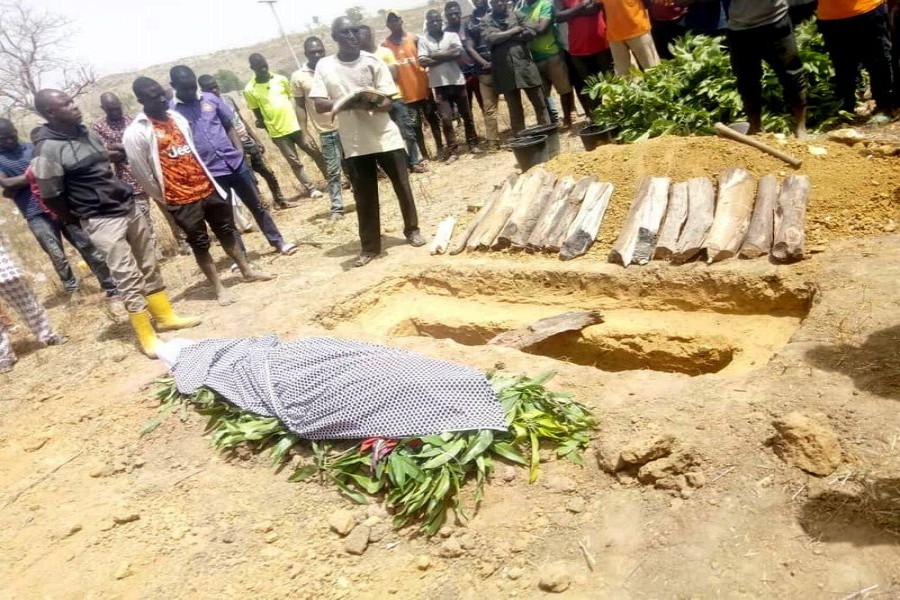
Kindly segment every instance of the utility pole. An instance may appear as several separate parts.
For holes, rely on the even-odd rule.
[[[268,4],[277,24],[278,29],[286,44],[289,49],[298,69],[302,67],[297,55],[292,46],[279,18],[275,5],[278,0],[257,0],[259,4]]]

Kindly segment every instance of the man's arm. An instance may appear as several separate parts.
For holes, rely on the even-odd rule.
[[[28,183],[24,174],[19,176],[7,176],[4,172],[0,176],[0,187],[5,191],[14,191],[22,188],[28,186]]]
[[[483,26],[482,33],[485,43],[491,46],[495,46],[516,38],[524,32],[524,28],[520,26],[515,26],[504,31],[489,25]]]
[[[218,117],[230,140],[235,149],[243,152],[243,142],[233,124],[234,119],[234,115],[231,109],[224,100],[218,97],[216,104],[216,109]]]
[[[440,51],[434,51],[429,48],[427,42],[423,40],[419,40],[418,51],[418,57],[420,64],[424,67],[434,66],[446,62],[455,61],[461,57],[463,53],[463,48],[456,34],[446,33],[443,35],[456,37],[455,41],[451,39],[450,47],[446,50]]]
[[[582,14],[586,8],[584,2],[576,4],[571,8],[566,8],[561,0],[555,0],[556,16],[558,22],[567,22],[573,18]]]
[[[491,66],[490,62],[485,59],[476,49],[471,36],[468,36],[464,42],[465,49],[473,60],[484,69],[489,69]]]
[[[56,159],[52,157],[47,149],[47,145],[45,141],[40,145],[41,153],[35,157],[32,163],[35,177],[39,188],[41,197],[45,205],[64,222],[69,223],[75,221],[69,210],[66,194],[65,175],[63,167]]]
[[[295,76],[291,80],[291,85],[295,107],[295,111],[302,131],[307,131],[309,117],[306,105],[306,91],[301,80]]]
[[[323,98],[314,98],[314,105],[317,113],[324,114],[332,111],[334,103],[333,99]]]
[[[147,139],[140,131],[129,127],[123,137],[123,146],[133,177],[149,196],[159,203],[165,204],[161,184],[157,179],[152,163],[151,150]]]

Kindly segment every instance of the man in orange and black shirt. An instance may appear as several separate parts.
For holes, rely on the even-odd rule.
[[[254,270],[249,264],[237,237],[232,209],[225,191],[221,189],[199,156],[193,142],[190,126],[183,116],[169,109],[169,104],[162,86],[151,78],[139,77],[133,84],[134,92],[145,112],[137,117],[124,134],[124,146],[134,176],[151,197],[163,204],[183,231],[202,271],[214,288],[218,300],[221,305],[231,304],[232,300],[222,284],[209,251],[210,243],[207,225],[211,228],[226,252],[237,264],[246,281],[269,280],[271,276]]]

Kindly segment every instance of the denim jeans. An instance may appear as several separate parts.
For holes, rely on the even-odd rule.
[[[28,219],[28,225],[39,244],[51,260],[53,267],[63,284],[65,291],[71,293],[78,289],[79,283],[68,262],[62,242],[63,236],[77,250],[96,277],[107,296],[117,296],[117,288],[102,255],[93,245],[85,232],[76,224],[64,225],[45,214]]]
[[[340,136],[338,131],[320,133],[320,144],[326,167],[327,186],[331,200],[331,213],[336,214],[343,214],[344,210],[342,198],[342,171],[343,153]]]
[[[252,213],[257,224],[271,246],[277,249],[281,248],[284,243],[283,237],[270,214],[263,205],[250,168],[245,161],[236,171],[227,175],[215,176],[216,182],[230,194],[232,189]]]
[[[398,127],[405,142],[407,147],[407,163],[409,167],[415,166],[421,162],[419,156],[413,118],[406,104],[400,97],[393,100],[389,115]]]

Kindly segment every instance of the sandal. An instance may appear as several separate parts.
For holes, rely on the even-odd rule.
[[[354,267],[361,267],[365,266],[371,262],[377,256],[373,254],[360,254],[358,258],[354,263]]]

